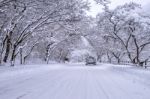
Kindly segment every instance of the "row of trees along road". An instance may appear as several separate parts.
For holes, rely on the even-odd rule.
[[[90,17],[85,13],[90,9],[88,1],[82,0],[1,0],[0,3],[0,64],[10,63],[13,67],[15,64],[15,60],[19,60],[21,64],[26,64],[28,59],[39,59],[48,63],[52,58],[58,56],[60,58],[55,60],[59,62],[65,61],[72,48],[75,50],[75,46],[70,48],[71,46],[66,45],[74,45],[70,43],[74,40],[72,35],[80,35],[86,38],[89,43],[95,49],[97,56],[97,61],[108,61],[110,62],[115,60],[118,64],[122,61],[129,61],[135,64],[142,66],[148,62],[150,57],[150,25],[150,16],[145,13],[142,9],[140,5],[133,2],[119,6],[114,9],[109,9],[109,1],[105,0],[94,0],[99,4],[103,6],[103,12],[99,13],[96,18]],[[59,56],[63,56],[64,59],[61,58]],[[54,51],[57,54],[53,54]],[[72,40],[69,39],[72,38]]]

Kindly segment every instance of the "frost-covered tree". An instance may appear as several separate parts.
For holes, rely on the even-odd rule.
[[[3,20],[1,20],[1,61],[6,62],[9,60],[11,61],[12,65],[14,65],[14,61],[20,50],[20,48],[24,48],[24,44],[27,44],[28,40],[32,40],[31,37],[35,38],[38,34],[42,37],[43,37],[52,31],[54,31],[54,29],[48,30],[48,27],[59,25],[64,26],[64,28],[71,26],[73,22],[80,21],[83,17],[86,9],[88,9],[87,3],[82,0],[43,0],[45,1],[37,0],[10,0],[5,1],[2,1],[0,4],[1,13],[0,15],[2,16]],[[46,34],[45,28],[48,32]],[[41,33],[38,31],[43,30]],[[5,5],[5,6],[2,5],[6,4]]]
[[[149,44],[150,46],[149,27],[149,21],[150,23],[149,17],[144,15],[140,12],[139,11],[140,7],[138,4],[134,3],[130,3],[122,6],[118,6],[116,9],[112,10],[108,10],[104,12],[102,16],[99,17],[99,21],[98,24],[102,31],[105,31],[105,36],[107,39],[108,40],[115,40],[113,41],[120,43],[116,45],[123,45],[119,47],[122,49],[122,55],[125,52],[128,57],[132,63],[141,65],[142,67],[144,62],[148,61],[149,57],[148,50]],[[118,48],[115,48],[117,49],[113,51],[114,58],[115,57],[117,58],[115,54],[114,55],[114,51],[117,51]],[[113,44],[112,42],[111,44]],[[147,51],[147,55],[146,53]]]

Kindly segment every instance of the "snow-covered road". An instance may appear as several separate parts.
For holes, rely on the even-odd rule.
[[[75,65],[67,66],[55,64],[56,65],[44,66],[31,66],[33,67],[28,66],[26,67],[6,68],[6,71],[4,68],[0,68],[0,99],[150,99],[150,71],[148,70],[138,69],[131,67],[119,67],[112,65],[106,65],[102,64],[98,66],[94,67],[88,66],[77,66]]]

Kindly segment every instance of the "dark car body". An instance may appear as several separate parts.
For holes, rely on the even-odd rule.
[[[90,56],[86,58],[86,65],[96,65],[96,59],[94,57]]]

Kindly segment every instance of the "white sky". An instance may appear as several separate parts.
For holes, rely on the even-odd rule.
[[[122,5],[129,2],[135,2],[141,4],[143,9],[146,11],[149,11],[150,8],[149,4],[150,6],[150,0],[109,0],[111,1],[110,8],[112,9],[119,5]],[[88,15],[90,15],[94,17],[98,14],[97,13],[101,12],[102,10],[101,11],[102,7],[100,5],[96,4],[97,3],[93,0],[88,0],[91,2],[91,6],[90,4],[91,8],[91,9],[88,13]]]

